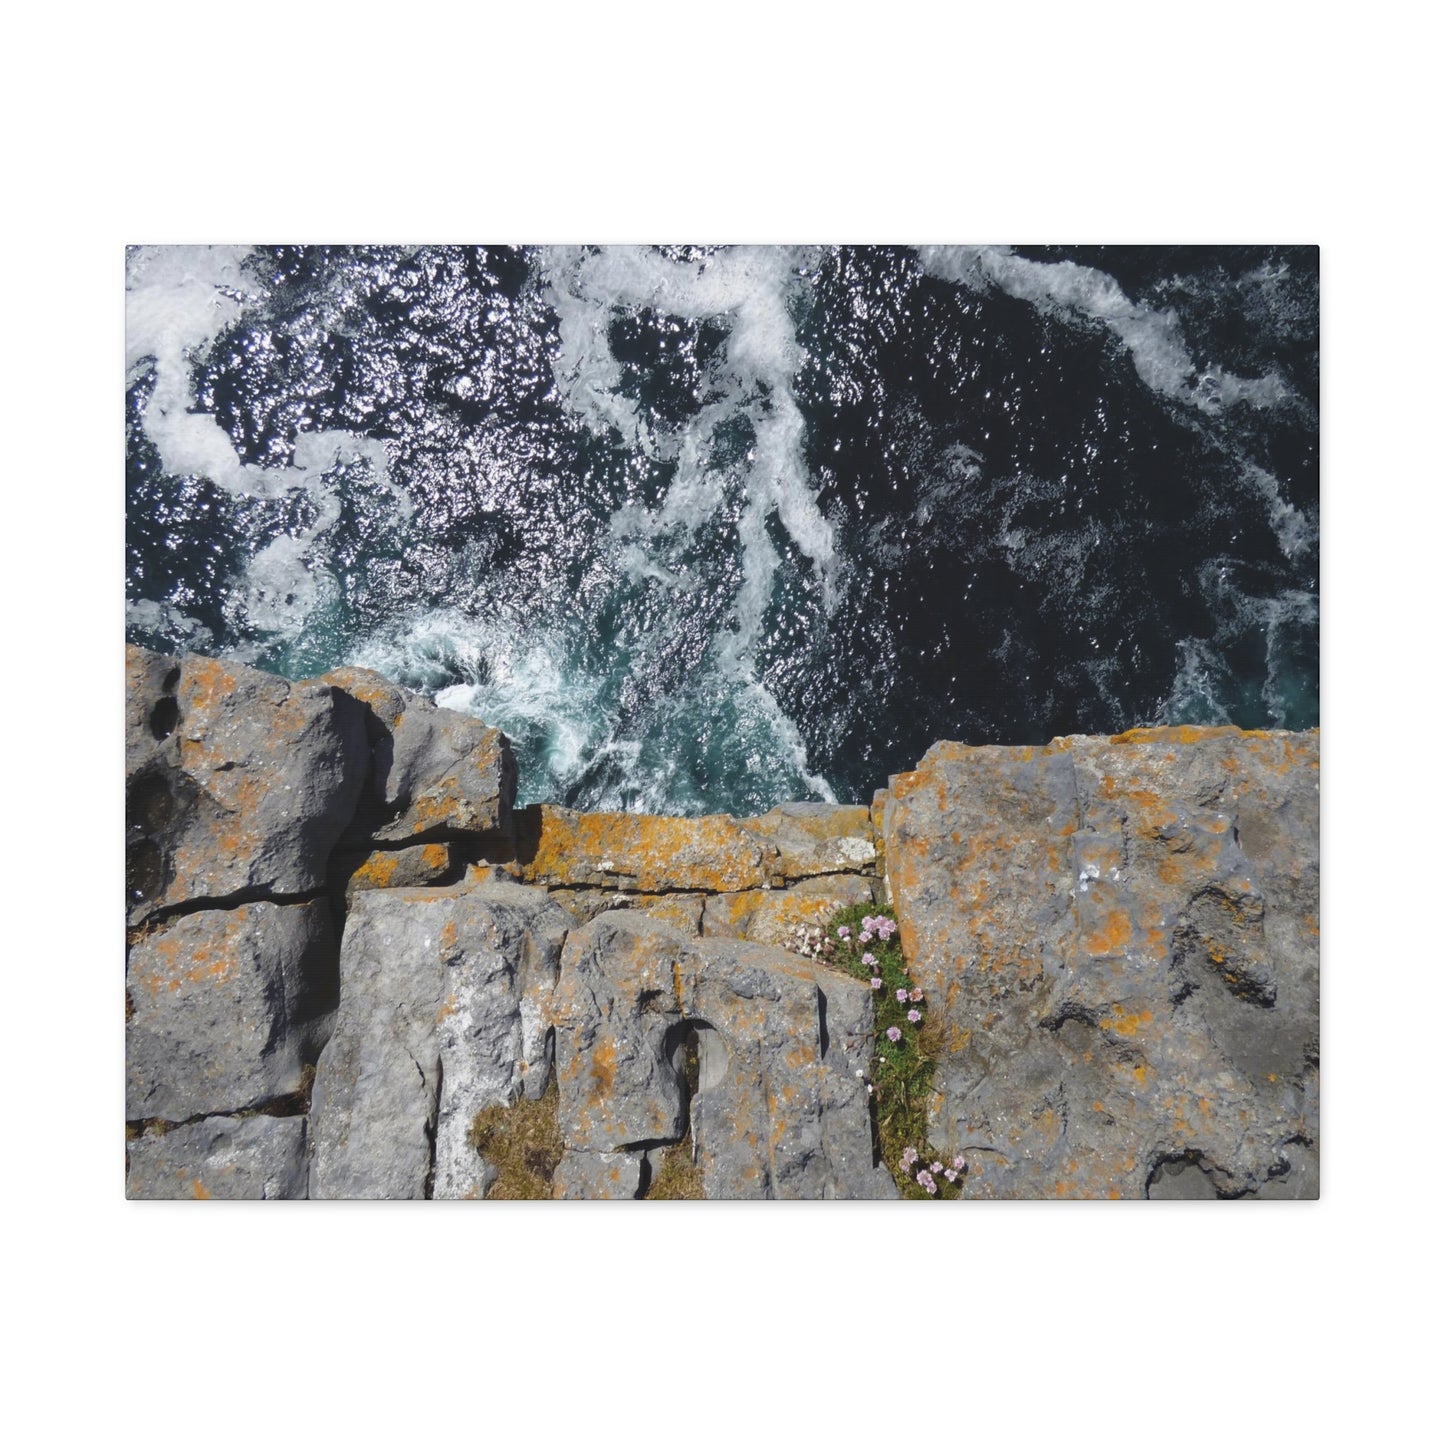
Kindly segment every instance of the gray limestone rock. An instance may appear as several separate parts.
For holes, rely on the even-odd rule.
[[[780,880],[792,881],[816,875],[845,872],[873,872],[877,864],[876,838],[867,805],[840,805],[810,802],[786,802],[763,815],[738,820],[740,825],[766,839],[777,849],[777,872]]]
[[[625,912],[603,914],[568,940],[554,1001],[562,1134],[570,1149],[614,1154],[680,1140],[690,1124],[708,1198],[895,1198],[893,1183],[875,1163],[866,1089],[860,1075],[871,1059],[873,1020],[872,994],[861,983],[779,950],[725,939],[687,939],[658,921]],[[688,1051],[695,1052],[696,1090],[686,1085]]]
[[[127,1143],[126,1195],[132,1199],[189,1199],[282,1200],[306,1198],[306,1118],[256,1115],[240,1118],[224,1116],[201,1119],[160,1133],[149,1132]]]
[[[163,659],[132,646],[127,649],[126,751],[127,891],[128,922],[136,924],[158,908],[243,894],[297,895],[323,887],[331,849],[353,816],[368,765],[362,708],[338,690],[320,683],[290,683],[273,675],[195,655]]]
[[[611,1200],[636,1198],[641,1185],[643,1157],[639,1152],[596,1152],[568,1149],[554,1175],[554,1197],[560,1199],[604,1199]]]
[[[516,787],[516,764],[505,735],[472,716],[442,708],[366,669],[341,668],[326,674],[322,681],[342,689],[365,707],[372,762],[369,791],[371,836],[385,842],[452,833],[491,833],[509,830]]]
[[[1318,735],[1244,732],[1231,728],[1166,728],[1022,749],[935,744],[916,771],[892,779],[885,823],[888,865],[905,954],[950,1034],[938,1077],[945,1097],[930,1129],[934,1147],[969,1160],[964,1193],[973,1197],[1167,1197],[1190,1193],[1232,1198],[1318,1190]]]
[[[333,1036],[318,1064],[312,1111],[312,1196],[331,1198],[481,1197],[490,1181],[489,1170],[466,1139],[476,1113],[485,1106],[541,1096],[550,1069],[551,1047],[546,1011],[570,917],[539,890],[479,877],[446,889],[385,889],[355,895],[341,949],[341,1001]]]
[[[552,999],[551,1019],[555,1029],[560,1127],[568,1148],[609,1153],[644,1142],[681,1139],[687,1124],[685,1089],[672,1061],[673,1032],[683,1016],[677,999],[677,966],[685,948],[681,935],[662,923],[632,911],[605,912],[571,936],[563,955],[561,975]]]
[[[291,905],[256,902],[228,910],[206,910],[173,918],[135,942],[127,961],[126,1110],[128,1119],[179,1119],[251,1108],[302,1089],[304,1068],[321,1044],[335,1001],[335,946],[329,910],[323,900]]]

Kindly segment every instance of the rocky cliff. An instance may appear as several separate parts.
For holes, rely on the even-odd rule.
[[[867,1076],[874,1051],[874,990],[792,947],[845,906],[893,904],[912,971],[942,1024],[926,1146],[962,1162],[962,1197],[1314,1197],[1318,1186],[1318,737],[1177,729],[1012,749],[940,744],[865,807],[786,804],[761,817],[678,819],[515,807],[516,768],[503,735],[354,668],[300,684],[198,656],[166,657],[127,650],[126,1192],[133,1198],[516,1198],[499,1134],[527,1119],[525,1172],[556,1198],[894,1198],[899,1185],[880,1158]]]

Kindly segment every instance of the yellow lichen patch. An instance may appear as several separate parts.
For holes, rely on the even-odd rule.
[[[1178,725],[1167,727],[1130,729],[1109,738],[1110,744],[1123,745],[1166,743],[1189,745],[1217,738],[1237,738],[1245,736],[1264,736],[1264,734],[1246,734],[1234,726],[1212,726]]]
[[[704,892],[736,892],[764,886],[772,878],[768,857],[775,852],[725,814],[691,819],[616,813],[581,814],[543,804],[535,851],[520,869],[525,882],[624,886],[646,892],[693,890]]]
[[[397,871],[400,862],[394,853],[379,852],[369,855],[365,861],[352,875],[353,882],[379,889],[387,887]]]
[[[1082,940],[1085,951],[1094,956],[1119,953],[1127,947],[1132,937],[1133,927],[1127,911],[1120,907],[1108,912],[1102,921]]]
[[[1122,1005],[1114,1004],[1112,1016],[1101,1017],[1098,1026],[1102,1029],[1109,1030],[1122,1036],[1131,1037],[1137,1034],[1141,1026],[1150,1023],[1153,1018],[1152,1010],[1144,1009],[1136,1013],[1126,1012]]]
[[[614,1089],[617,1058],[617,1049],[614,1041],[607,1038],[598,1040],[587,1055],[587,1060],[589,1075],[588,1079],[591,1101],[595,1102],[605,1100],[610,1097]]]
[[[197,1178],[191,1181],[190,1187],[194,1198],[200,1200],[208,1200],[212,1198],[211,1193],[201,1179]]]

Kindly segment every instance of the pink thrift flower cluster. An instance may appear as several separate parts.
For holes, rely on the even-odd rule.
[[[860,942],[869,942],[875,937],[884,941],[890,939],[897,930],[896,922],[883,916],[876,917],[866,916],[861,920]]]
[[[891,1026],[886,1032],[889,1039],[893,1042],[897,1042],[902,1038],[901,1030],[896,1026]]]
[[[965,1160],[961,1154],[954,1157],[949,1166],[937,1159],[925,1164],[917,1148],[909,1146],[901,1154],[899,1164],[905,1175],[911,1175],[914,1182],[932,1196],[936,1196],[938,1192],[937,1178],[941,1175],[948,1183],[955,1184],[965,1171]]]

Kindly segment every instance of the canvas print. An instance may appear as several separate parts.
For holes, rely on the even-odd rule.
[[[137,1200],[1274,1200],[1319,1195],[1319,255],[1313,246],[951,245],[136,246],[125,254],[126,730],[125,1192]]]

